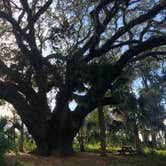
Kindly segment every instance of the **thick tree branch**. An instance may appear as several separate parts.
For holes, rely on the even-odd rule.
[[[47,104],[47,96],[46,98],[47,87],[46,82],[47,84],[46,77],[47,77],[45,72],[43,68],[43,59],[37,47],[35,36],[35,34],[34,25],[37,20],[34,20],[40,17],[40,15],[44,13],[52,2],[52,0],[47,1],[43,7],[37,12],[35,16],[32,15],[32,12],[29,6],[28,1],[21,1],[23,0],[19,1],[21,2],[23,6],[23,10],[24,10],[27,12],[28,16],[27,20],[28,22],[27,29],[22,29],[17,21],[12,17],[12,15],[11,11],[9,15],[4,12],[1,12],[0,10],[0,18],[6,20],[11,23],[13,30],[17,43],[23,54],[25,54],[25,55],[30,62],[32,66],[33,66],[35,70],[35,74],[36,82],[38,86],[38,91],[40,98],[44,101],[45,107],[49,106]],[[25,41],[29,44],[29,49],[27,45],[26,47]],[[28,33],[25,32],[29,31],[28,32]]]
[[[164,51],[156,51],[154,52],[150,52],[144,53],[140,55],[135,57],[136,58],[131,59],[130,63],[131,62],[135,62],[146,58],[150,57],[154,58],[158,60],[166,58],[166,52]]]
[[[17,86],[12,84],[13,83],[5,83],[0,81],[0,99],[2,99],[8,102],[13,105],[17,112],[20,116],[23,122],[24,122],[27,127],[29,132],[32,133],[33,130],[35,129],[39,130],[39,128],[37,129],[38,128],[34,126],[34,122],[36,123],[40,123],[40,120],[39,113],[34,110],[35,109],[31,107],[26,99],[22,93],[21,94],[17,88]]]
[[[107,1],[101,1],[98,5],[91,13],[91,17],[93,22],[94,31],[93,35],[90,38],[79,51],[79,53],[84,54],[89,48],[91,53],[92,53],[96,46],[99,44],[100,36],[106,29],[107,26],[111,20],[115,15],[118,11],[119,7],[118,9],[118,6],[116,2],[115,5],[111,8],[113,9],[108,10],[106,6],[114,1],[105,0]],[[99,17],[99,12],[103,9],[105,11],[105,15],[106,15],[105,19],[102,21],[104,22],[100,22]]]
[[[30,105],[29,105],[24,97],[21,93],[19,93],[17,86],[13,84],[8,82],[4,82],[0,81],[0,99],[6,100],[7,101],[19,109],[16,109],[19,111],[19,115],[23,117],[24,117],[24,113],[25,114],[27,115],[27,119],[29,117],[31,117],[31,113],[32,109]]]
[[[26,33],[20,26],[18,22],[13,18],[12,19],[12,15],[10,15],[4,12],[0,11],[0,18],[2,18],[4,20],[8,21],[12,26],[13,30],[18,46],[23,53],[28,57],[29,60],[30,58],[29,53],[30,53],[28,49],[23,42],[23,40],[28,41],[29,39],[28,35]]]
[[[115,66],[120,70],[125,67],[126,64],[131,60],[132,60],[133,57],[135,57],[142,52],[146,51],[155,47],[160,47],[158,46],[166,45],[166,36],[161,36],[157,37],[153,37],[149,39],[144,42],[143,42],[137,46],[132,47],[132,48],[125,52],[122,56],[118,61]]]
[[[98,107],[98,100],[93,98],[93,100],[91,100],[88,98],[87,97],[87,101],[84,103],[79,104],[76,108],[72,113],[72,117],[73,116],[79,119],[83,119],[91,112],[96,108]],[[105,97],[101,99],[101,104],[102,106],[111,105],[116,105],[120,103],[119,99],[118,101],[117,98],[109,97]]]
[[[27,0],[20,0],[21,3],[23,7],[23,10],[25,10],[30,18],[32,18],[32,10],[30,8]]]
[[[63,61],[67,61],[67,58],[62,55],[63,54],[57,53],[53,53],[55,54],[50,54],[45,57],[45,59],[49,60],[52,59],[58,59]]]
[[[43,13],[49,8],[53,1],[54,0],[49,0],[45,3],[46,4],[42,6],[35,15],[33,19],[34,22],[36,22]]]
[[[25,82],[28,80],[24,80],[23,76],[19,73],[15,71],[14,71],[10,68],[8,68],[0,59],[0,74],[2,74],[2,78],[4,76],[8,76],[8,79],[13,82],[13,87],[14,85],[14,81],[16,86],[17,83],[17,88],[26,98],[30,103],[30,104],[34,106],[35,104],[36,106],[36,101],[38,100],[38,96],[31,86],[30,86],[29,82]]]
[[[106,42],[101,48],[93,51],[93,53],[91,53],[88,55],[88,59],[87,56],[85,59],[91,60],[91,59],[101,56],[110,50],[111,47],[114,42],[120,37],[131,29],[135,26],[140,24],[152,18],[157,15],[160,11],[165,9],[166,7],[166,2],[164,1],[155,6],[145,14],[142,15],[135,19],[131,21],[123,27],[118,30],[115,34],[114,36],[113,36],[108,40]]]
[[[25,30],[24,32],[19,25],[16,20],[6,13],[2,11],[0,11],[0,18],[2,18],[4,20],[8,21],[10,24],[11,22],[11,24],[18,33],[20,33],[20,34],[22,37],[23,38],[27,39],[28,37],[26,33],[25,34]]]
[[[159,36],[161,37],[156,37],[149,39],[146,41],[141,43],[140,45],[133,47],[124,53],[124,54],[116,64],[114,67],[115,68],[117,72],[116,72],[114,77],[116,78],[129,61],[132,57],[137,55],[142,52],[150,49],[156,47],[161,46],[166,44],[166,36]],[[78,106],[78,108],[76,108],[76,113],[78,109],[78,112],[79,116],[85,116],[89,113],[94,109],[97,107],[98,103],[97,98],[96,101],[93,96],[93,99],[94,100],[90,100],[93,95],[91,96],[86,95],[85,97],[81,97],[83,98],[79,101],[81,102]],[[113,98],[113,97],[111,98],[106,98],[102,99],[103,106],[104,105],[109,105],[117,104],[117,98]]]

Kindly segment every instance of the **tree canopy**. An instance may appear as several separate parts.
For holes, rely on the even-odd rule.
[[[150,0],[108,0],[90,1],[80,0],[76,1],[72,0],[54,0],[2,0],[0,3],[0,35],[1,39],[0,44],[1,51],[0,58],[0,98],[7,101],[13,105],[36,142],[39,152],[48,154],[54,151],[71,152],[73,139],[82,124],[85,117],[99,105],[111,105],[119,103],[117,99],[112,93],[123,81],[121,75],[130,70],[141,60],[147,58],[161,59],[165,57],[166,34],[165,24],[166,18],[166,1]],[[77,105],[73,112],[70,109],[69,104],[72,100],[76,101]]]

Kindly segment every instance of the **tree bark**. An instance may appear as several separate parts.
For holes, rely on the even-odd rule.
[[[103,109],[103,108],[99,103],[98,110],[98,114],[99,122],[100,134],[100,138],[101,150],[100,154],[101,152],[101,156],[106,156],[106,132],[105,119]]]
[[[134,131],[135,145],[137,154],[142,154],[141,142],[139,138],[139,133],[138,128],[136,125]]]
[[[79,132],[79,136],[78,140],[79,138],[80,151],[81,152],[85,152],[84,143],[83,129],[83,127],[81,127]]]
[[[24,126],[23,122],[21,122],[20,131],[20,143],[19,148],[20,152],[24,152]]]
[[[14,142],[15,142],[16,137],[15,128],[14,126],[12,129],[12,134]],[[16,113],[13,112],[13,124],[17,123],[16,122]]]
[[[152,140],[152,147],[155,148],[157,147],[157,139],[155,138],[157,138],[155,129],[151,129],[152,131],[151,130]]]
[[[31,133],[31,134],[35,140],[37,146],[36,153],[42,155],[47,156],[54,153],[56,154],[65,155],[71,155],[73,152],[73,147],[72,149],[73,141],[75,135],[74,131],[73,133],[69,127],[68,129],[66,124],[66,128],[62,130],[60,129],[55,130],[55,128],[51,126],[49,126],[48,132],[42,132],[40,131],[37,135],[35,131],[35,135]],[[68,130],[70,131],[67,131]]]
[[[149,137],[148,139],[149,135],[149,131],[148,131],[145,129],[142,134],[144,143],[146,147],[147,146],[148,148],[149,144]]]

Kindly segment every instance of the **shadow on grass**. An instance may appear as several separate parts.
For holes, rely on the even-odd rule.
[[[86,153],[88,152],[80,153],[76,153],[74,156],[70,157],[62,157],[52,156],[45,158],[40,156],[36,156],[27,154],[22,154],[19,156],[19,160],[21,164],[20,166],[86,166],[94,166],[92,165],[99,166],[148,166],[165,166],[166,164],[166,151],[157,150],[153,153],[147,152],[142,155],[120,155],[108,153],[108,157],[100,157],[99,153]],[[12,157],[7,157],[8,164],[4,166],[17,166],[19,165],[12,165],[12,162],[10,162],[14,159],[14,155],[13,157],[11,156]]]

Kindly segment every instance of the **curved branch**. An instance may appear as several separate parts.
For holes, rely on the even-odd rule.
[[[45,4],[45,5],[41,7],[37,13],[35,15],[33,19],[34,22],[36,22],[43,13],[49,8],[53,1],[54,0],[48,0]]]
[[[0,74],[5,75],[7,75],[9,79],[10,79],[14,82],[17,83],[17,88],[16,85],[12,84],[12,86],[16,86],[14,87],[21,92],[21,93],[25,95],[27,101],[31,103],[30,104],[34,106],[35,104],[36,106],[36,101],[38,100],[38,96],[31,86],[30,87],[29,82],[25,82],[28,80],[23,80],[21,74],[15,71],[14,71],[6,66],[0,59]]]
[[[123,27],[118,30],[115,34],[115,35],[111,37],[111,38],[107,40],[105,44],[99,49],[95,50],[91,53],[85,58],[87,62],[87,58],[88,60],[88,61],[94,58],[101,56],[110,50],[113,43],[120,37],[131,29],[135,26],[140,24],[150,19],[151,19],[157,15],[160,11],[165,9],[166,7],[166,2],[164,1],[159,4],[155,6],[145,14],[142,15],[135,19],[131,21]]]
[[[162,59],[164,58],[160,56],[164,56],[166,59],[166,52],[164,51],[156,51],[154,52],[150,52],[142,54],[139,56],[132,59],[131,60],[130,62],[135,62],[146,58],[151,57],[158,59],[156,60]]]
[[[114,6],[113,6],[111,10],[109,10],[105,7],[109,4],[113,2],[114,1],[104,0],[106,1],[101,1],[95,9],[91,12],[91,16],[93,21],[94,30],[95,30],[91,37],[90,38],[79,51],[79,53],[84,54],[89,48],[90,50],[91,55],[97,45],[99,44],[100,37],[102,33],[106,30],[107,26],[111,20],[115,15],[118,12],[119,8],[116,2]],[[103,9],[105,12],[106,17],[101,24],[101,21],[100,23],[99,16],[99,12]]]
[[[82,99],[85,100],[81,102],[83,103],[79,104],[78,105],[74,111],[72,113],[73,116],[79,119],[79,118],[82,119],[83,119],[91,112],[96,108],[98,107],[98,98],[94,98],[94,96],[91,98],[89,98],[86,96],[83,97],[82,95]],[[101,106],[112,105],[116,105],[120,103],[122,101],[117,100],[117,98],[115,97],[105,97],[103,98],[102,98],[100,102]]]
[[[20,33],[21,36],[22,34],[22,38],[23,36],[26,40],[28,38],[27,34],[23,31],[19,25],[16,20],[6,13],[2,11],[0,11],[0,18],[1,18],[9,22],[10,24],[11,22],[11,24],[14,28],[16,31]]]
[[[7,101],[13,105],[16,109],[18,113],[24,121],[25,123],[28,122],[28,124],[31,120],[30,119],[34,117],[34,112],[33,112],[31,107],[27,102],[23,95],[20,93],[19,92],[16,85],[13,84],[8,82],[4,82],[0,81],[0,99],[6,100]]]
[[[155,47],[162,46],[162,45],[166,45],[166,36],[161,36],[157,37],[154,37],[147,40],[138,45],[133,47],[124,53],[120,59],[119,59],[115,65],[120,72],[128,62],[135,56],[135,57],[139,54],[144,51],[146,51]]]

